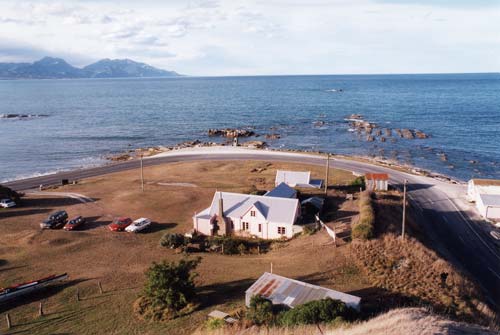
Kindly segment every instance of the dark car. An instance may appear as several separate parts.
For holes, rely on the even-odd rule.
[[[43,229],[56,229],[61,227],[65,225],[68,219],[68,215],[66,211],[62,210],[64,211],[58,211],[53,213],[45,220],[39,226]]]
[[[69,231],[74,230],[84,224],[87,221],[81,216],[77,216],[70,220],[63,228],[64,230]]]

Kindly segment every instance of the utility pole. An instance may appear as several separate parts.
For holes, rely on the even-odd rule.
[[[143,165],[143,155],[141,152],[140,159],[140,165],[141,181],[141,187],[143,193],[144,191],[144,182]]]
[[[329,167],[330,155],[331,154],[327,153],[327,160],[326,164],[325,181],[324,190],[325,196],[327,193],[328,184],[329,174]]]
[[[405,228],[406,210],[406,201],[407,183],[408,182],[405,178],[403,188],[403,207],[402,226],[402,238],[404,241],[405,237]]]

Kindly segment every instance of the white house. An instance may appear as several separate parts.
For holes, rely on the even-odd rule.
[[[500,220],[500,180],[478,179],[471,179],[468,183],[468,190],[467,195],[470,201],[475,203],[480,214],[485,218],[495,220]]]
[[[388,182],[389,178],[388,174],[384,173],[368,173],[366,174],[365,175],[365,181],[366,189],[372,191],[387,191],[388,189]]]
[[[292,238],[295,232],[299,232],[301,227],[294,225],[300,215],[300,205],[298,199],[280,197],[251,195],[226,192],[215,192],[211,205],[201,212],[194,215],[193,220],[194,230],[202,234],[210,236],[219,235],[228,235],[253,236],[265,239]]]
[[[361,298],[356,296],[314,285],[288,278],[271,273],[265,272],[245,293],[245,300],[246,306],[250,306],[251,298],[256,295],[258,295],[270,300],[273,304],[280,305],[285,305],[291,308],[298,306],[311,301],[329,298],[342,301],[348,306],[353,308],[359,311]]]
[[[311,179],[311,173],[308,171],[295,171],[277,170],[275,181],[275,187],[282,183],[284,183],[291,187],[314,188],[321,188],[323,181],[321,180],[317,180]]]

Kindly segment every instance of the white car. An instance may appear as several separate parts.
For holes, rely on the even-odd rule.
[[[16,203],[10,199],[4,199],[0,200],[0,207],[7,208],[13,207],[16,206]]]
[[[131,224],[125,228],[125,231],[130,232],[138,232],[143,230],[150,226],[152,222],[150,219],[146,218],[140,218],[136,220]]]

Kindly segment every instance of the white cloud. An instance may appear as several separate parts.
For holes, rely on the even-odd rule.
[[[494,6],[492,1],[482,0],[476,7],[460,0],[449,6],[445,0],[318,0],[220,1],[204,0],[190,1],[178,0],[164,1],[144,0],[139,2],[126,0],[120,3],[110,0],[63,1],[59,0],[13,2],[0,0],[0,60],[33,60],[45,52],[51,55],[67,55],[69,62],[75,63],[102,58],[132,58],[186,74],[213,75],[326,73],[380,73],[500,71],[500,36],[500,5]]]

